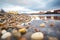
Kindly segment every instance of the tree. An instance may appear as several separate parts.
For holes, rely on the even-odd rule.
[[[6,13],[5,12],[2,8],[0,12],[2,13]]]

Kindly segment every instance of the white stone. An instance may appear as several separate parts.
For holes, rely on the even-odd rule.
[[[7,32],[1,36],[1,39],[6,39],[6,38],[11,36],[11,33],[9,32]]]
[[[8,31],[5,30],[2,30],[1,33],[4,34]]]
[[[31,37],[32,40],[40,40],[44,38],[44,34],[41,32],[35,32],[37,33],[33,33]]]
[[[39,27],[45,27],[45,23],[43,23],[39,25],[41,26]]]

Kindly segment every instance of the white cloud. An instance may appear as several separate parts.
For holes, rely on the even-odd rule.
[[[5,6],[7,7],[3,7],[4,10],[8,12],[9,11],[18,11],[20,13],[36,13],[40,11],[34,11],[30,9],[24,7],[18,6],[7,6],[9,7]]]
[[[44,9],[49,8],[49,5],[47,5],[53,1],[56,1],[54,0],[5,0],[5,3],[16,5],[23,6],[27,8],[34,9],[35,10],[40,9]]]

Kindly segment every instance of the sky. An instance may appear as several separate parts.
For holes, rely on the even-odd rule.
[[[48,10],[56,9],[60,9],[60,0],[0,0],[0,8],[2,8],[7,11],[10,10],[16,10],[14,11],[18,10],[26,12],[25,11],[27,12],[28,11],[34,11],[35,13],[35,11]]]

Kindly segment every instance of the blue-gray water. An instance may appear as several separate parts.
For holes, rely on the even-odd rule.
[[[59,40],[60,40],[60,20],[48,20],[48,24],[47,22],[46,24],[44,20],[33,20],[30,25],[38,29],[44,33],[46,38],[43,40],[48,40],[49,35],[50,36],[53,37],[57,37],[58,39]],[[43,28],[39,26],[41,23],[45,23],[45,27]],[[27,30],[31,31],[29,32],[34,32],[33,28],[31,28]],[[54,23],[55,25],[52,27],[51,28],[50,23]],[[30,33],[30,35],[31,35],[31,34]],[[48,37],[47,38],[47,36],[48,36]]]
[[[60,16],[60,14],[36,14],[38,15],[34,15],[37,16]],[[32,14],[31,16],[33,16]]]

